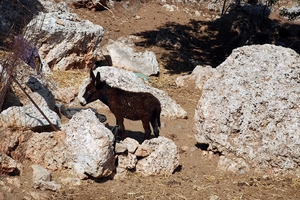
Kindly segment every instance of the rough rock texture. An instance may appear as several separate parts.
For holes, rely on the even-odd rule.
[[[62,131],[49,133],[45,132],[41,133],[34,133],[27,142],[26,157],[34,163],[38,164],[50,170],[62,170],[67,169],[76,176],[83,179],[87,177],[87,174],[93,177],[98,178],[109,176],[115,168],[114,163],[113,140],[113,134],[101,123],[92,110],[88,109],[76,113],[68,123],[62,125]]]
[[[116,41],[114,41],[110,40],[108,44],[104,47],[108,52],[110,56],[112,61],[112,65],[118,68],[125,69],[130,71],[139,72],[147,76],[159,74],[159,67],[158,62],[154,53],[146,50],[145,52],[135,52],[134,48],[135,46],[133,42],[132,42],[130,38],[120,38]]]
[[[152,151],[150,155],[146,157],[139,160],[136,166],[136,172],[142,175],[142,176],[161,175],[171,175],[179,165],[179,152],[177,147],[173,141],[167,138],[163,137],[157,137],[159,138],[154,138],[150,140],[145,140],[142,144],[142,145],[146,145],[150,147]]]
[[[195,88],[202,90],[204,83],[215,73],[216,69],[215,69],[210,66],[205,66],[197,65],[194,69],[191,74],[177,77],[175,82],[177,86],[182,87],[184,87],[189,82],[194,82],[195,84]]]
[[[221,159],[219,165],[221,168],[226,169],[246,170],[253,166],[256,170],[266,169],[272,166],[273,172],[289,172],[295,174],[300,173],[300,135],[299,126],[300,110],[299,106],[300,98],[300,69],[299,65],[300,61],[300,57],[297,53],[290,49],[271,45],[254,45],[252,46],[245,46],[234,50],[227,60],[217,67],[217,72],[208,80],[204,86],[202,96],[199,101],[195,113],[195,126],[197,131],[196,136],[197,142],[209,144],[208,150],[221,153],[226,156],[226,159]]]
[[[22,107],[20,106],[16,106],[10,107],[0,113],[0,127],[10,127],[27,129],[39,127],[49,126],[48,122],[36,107],[32,104],[28,104],[28,105]],[[46,106],[40,106],[40,108],[50,121],[51,123],[57,127],[61,127],[61,121],[57,113],[51,110]]]
[[[33,133],[31,137],[28,140],[25,154],[27,159],[29,159],[33,163],[38,164],[52,171],[66,168],[70,168],[67,162],[67,147],[65,143],[65,133],[62,131],[58,132],[53,132],[49,133],[45,132],[41,133]]]
[[[70,12],[67,4],[63,2],[56,4],[51,4],[44,2],[46,6],[48,13],[44,13],[42,12],[27,25],[28,29],[25,35],[26,39],[35,43],[39,50],[40,55],[49,66],[55,70],[62,69],[60,70],[79,68],[85,68],[92,67],[94,60],[93,52],[95,48],[100,42],[104,34],[104,30],[101,26],[93,24],[93,23],[87,20],[80,20],[76,14]]]
[[[30,138],[32,134],[32,130],[24,131],[19,131],[14,129],[10,129],[4,128],[6,129],[0,129],[0,152],[2,152],[10,157],[15,160],[24,160],[25,156],[25,150],[26,152],[28,138]]]
[[[135,140],[130,138],[126,138],[125,140],[119,143],[116,143],[116,155],[118,163],[116,170],[115,179],[121,178],[125,178],[129,171],[134,170],[139,174],[143,176],[162,175],[169,175],[173,173],[175,169],[179,166],[179,153],[177,147],[173,141],[164,137],[160,137],[156,138],[153,138],[149,140],[145,140],[141,145]]]
[[[161,90],[152,87],[146,84],[142,79],[138,77],[132,72],[120,69],[113,67],[108,67],[97,67],[94,73],[100,72],[101,76],[101,80],[105,80],[110,86],[120,88],[124,90],[136,92],[148,92],[153,94],[160,101],[162,109],[161,115],[171,118],[187,118],[187,112],[181,108],[179,104],[178,104],[172,99],[168,95],[168,94]],[[89,83],[89,78],[86,78],[83,82],[79,88],[78,96],[79,100],[84,95],[86,85]]]
[[[98,119],[93,111],[89,109],[86,110],[83,110],[75,114],[69,122],[62,127],[66,134],[66,138],[65,140],[68,150],[68,160],[72,163],[72,167],[75,172],[84,176],[88,174],[96,178],[106,177],[113,173],[114,167],[114,154],[113,147],[114,137],[110,130],[105,127]]]
[[[16,161],[10,157],[5,154],[1,152],[0,153],[0,174],[21,175],[23,170],[23,166],[20,162]]]
[[[61,187],[62,186],[56,183],[56,182],[51,180],[51,175],[49,171],[41,166],[34,164],[33,166],[32,164],[33,174],[33,186],[34,188],[38,188],[42,190],[47,190],[56,191],[60,189]]]

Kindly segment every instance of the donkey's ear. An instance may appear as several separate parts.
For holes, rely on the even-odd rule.
[[[97,72],[95,83],[97,91],[98,90],[99,90],[103,87],[103,83],[101,81],[100,76],[100,72]]]
[[[101,82],[100,76],[100,72],[97,72],[96,79],[96,84],[97,84]]]
[[[93,72],[93,69],[91,67],[90,72],[90,78],[94,81],[95,80],[95,76]]]

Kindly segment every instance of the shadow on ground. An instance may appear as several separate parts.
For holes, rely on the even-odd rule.
[[[178,74],[184,72],[190,73],[197,65],[209,65],[213,67],[217,67],[231,54],[232,50],[240,46],[256,44],[273,44],[291,48],[300,54],[300,26],[292,23],[288,23],[282,24],[279,20],[275,19],[271,20],[269,17],[270,12],[264,12],[265,18],[261,14],[263,8],[255,7],[254,11],[249,7],[239,7],[232,10],[229,13],[214,21],[200,21],[192,20],[187,24],[180,24],[173,22],[169,22],[155,30],[137,33],[136,35],[144,39],[144,40],[135,44],[139,46],[149,47],[154,46],[158,46],[165,49],[167,53],[161,54],[159,59],[163,62],[171,74]]]

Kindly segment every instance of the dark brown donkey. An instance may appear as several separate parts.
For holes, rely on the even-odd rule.
[[[121,138],[125,140],[125,135],[124,118],[132,120],[141,120],[144,128],[145,132],[144,140],[149,138],[151,133],[150,124],[151,123],[155,137],[159,136],[161,105],[159,101],[156,97],[149,93],[143,92],[135,92],[125,91],[121,89],[112,87],[108,85],[105,81],[101,81],[100,76],[100,72],[97,73],[96,78],[91,68],[90,75],[90,83],[86,87],[85,92],[81,100],[81,104],[85,105],[98,99],[108,106],[115,117],[117,125],[119,126],[118,131],[118,137],[121,131]]]

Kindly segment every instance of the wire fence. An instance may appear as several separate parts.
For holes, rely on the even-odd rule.
[[[0,29],[0,92],[0,111],[2,111],[2,107],[4,103],[7,92],[9,91],[12,83],[12,77],[16,71],[16,67],[18,63],[19,58],[23,59],[27,64],[31,62],[35,62],[35,60],[27,60],[27,63],[24,59],[32,47],[32,43],[23,39],[23,35],[25,34],[26,30],[26,26],[40,10],[44,9],[37,0],[0,0],[0,22],[1,20]]]

